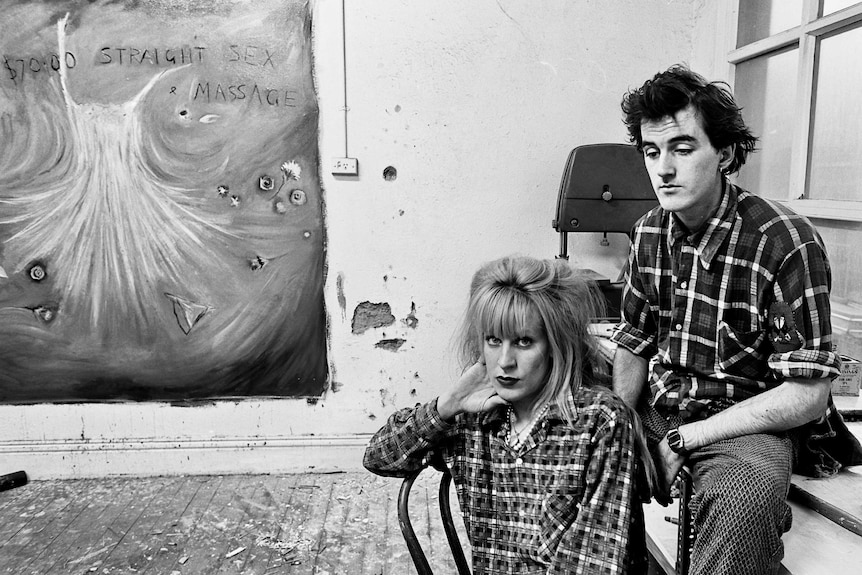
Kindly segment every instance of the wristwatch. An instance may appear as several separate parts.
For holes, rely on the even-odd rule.
[[[673,427],[667,432],[666,436],[670,449],[679,455],[686,456],[690,453],[685,447],[684,441],[679,431],[678,427]]]

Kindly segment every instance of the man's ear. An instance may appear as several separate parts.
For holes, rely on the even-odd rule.
[[[719,170],[726,174],[726,171],[731,164],[734,158],[735,154],[735,144],[731,144],[719,150],[720,157]]]

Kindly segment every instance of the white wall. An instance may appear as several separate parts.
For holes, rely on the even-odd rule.
[[[721,68],[712,61],[723,11],[703,0],[558,0],[538,2],[503,0],[404,2],[400,0],[346,1],[347,126],[349,155],[359,159],[360,176],[336,178],[329,174],[329,158],[345,155],[344,90],[341,1],[319,0],[315,6],[315,62],[321,113],[320,142],[328,234],[326,303],[330,317],[331,392],[314,404],[301,400],[220,401],[191,408],[149,403],[0,406],[0,474],[23,468],[33,478],[129,474],[267,472],[360,467],[363,442],[395,408],[434,398],[451,379],[456,367],[450,358],[450,340],[462,310],[470,275],[480,263],[511,252],[553,258],[559,240],[550,225],[566,154],[578,144],[626,140],[618,106],[621,95],[656,72],[682,60],[710,74]],[[625,238],[611,238],[611,247],[600,247],[598,236],[570,237],[571,263],[615,277],[625,258]],[[353,311],[360,302],[389,303],[397,323],[355,335],[350,328]],[[378,340],[403,337],[405,344],[395,352],[374,348]],[[381,175],[387,165],[397,168],[397,180],[385,181]],[[403,323],[414,304],[416,327]]]

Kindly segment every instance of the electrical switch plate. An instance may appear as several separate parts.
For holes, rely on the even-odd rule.
[[[333,158],[331,164],[331,173],[334,175],[351,175],[353,176],[358,175],[358,160],[355,158],[350,158],[342,157],[340,158]]]

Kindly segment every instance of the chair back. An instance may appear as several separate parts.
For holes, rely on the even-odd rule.
[[[415,481],[423,469],[419,469],[404,478],[398,497],[398,515],[400,527],[412,559],[419,575],[433,575],[430,565],[413,528],[409,515],[408,505],[410,491]],[[451,512],[449,493],[452,478],[448,469],[444,469],[439,483],[439,505],[441,518],[446,535],[459,575],[470,575],[470,569],[468,564],[455,527]]]
[[[615,232],[629,234],[635,222],[649,210],[658,205],[641,153],[632,145],[612,143],[601,143],[578,146],[570,152],[565,167],[558,196],[555,217],[551,225],[561,234],[561,258],[568,259],[566,234],[572,232],[599,232],[605,234]]]

